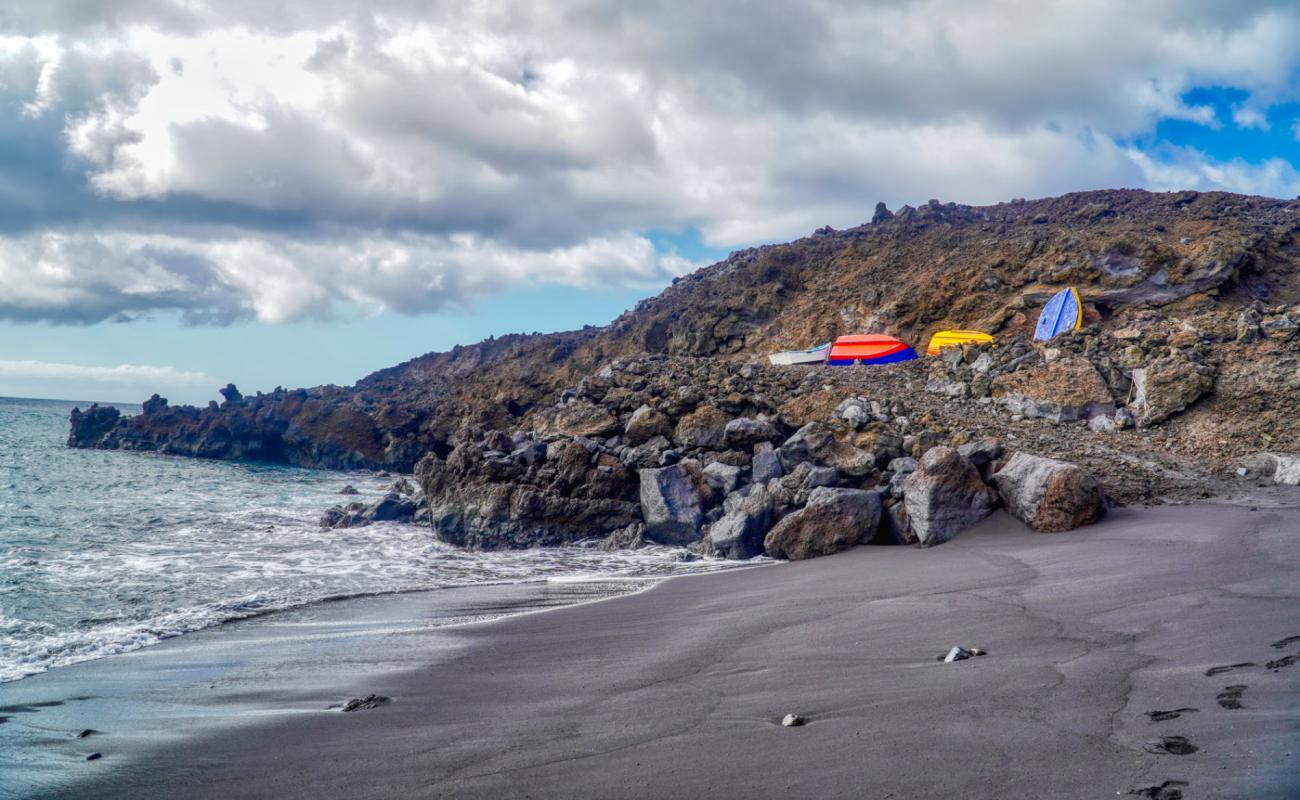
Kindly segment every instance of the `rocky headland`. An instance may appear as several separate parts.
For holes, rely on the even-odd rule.
[[[73,412],[70,446],[128,449],[211,458],[268,460],[304,466],[414,473],[416,486],[399,483],[382,500],[331,508],[321,523],[338,527],[387,520],[427,521],[446,542],[482,549],[600,541],[604,547],[631,547],[648,540],[732,558],[807,558],[864,543],[940,544],[1003,506],[1037,531],[1061,531],[1096,521],[1109,505],[1219,496],[1232,481],[1300,483],[1300,232],[1300,202],[1223,194],[1103,191],[980,207],[938,203],[877,213],[869,224],[841,232],[826,228],[793,243],[744,250],[696,272],[603,327],[556,334],[511,335],[414,359],[345,387],[329,386],[244,396],[232,385],[208,408],[174,407],[155,394],[134,417],[100,406]],[[890,332],[922,349],[931,332],[969,327],[996,334],[997,346],[947,349],[938,357],[878,367],[769,366],[763,355],[856,332]],[[1085,327],[1046,343],[1030,339],[1041,303],[1064,286],[1076,286],[1085,302]]]

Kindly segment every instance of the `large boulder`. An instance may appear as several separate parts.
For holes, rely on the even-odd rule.
[[[1085,420],[1097,415],[1113,413],[1115,407],[1113,398],[1104,379],[1088,359],[1078,356],[1066,356],[1057,359],[1043,368],[1018,370],[995,378],[992,383],[992,394],[1002,406],[1012,413],[1059,422]]]
[[[719,450],[724,448],[726,424],[732,419],[716,406],[702,405],[679,420],[672,437],[674,443],[681,448],[701,448]]]
[[[903,481],[904,502],[911,529],[921,544],[927,546],[943,543],[984,519],[997,507],[997,494],[983,482],[978,471],[952,447],[941,446],[929,449],[919,461],[917,469]]]
[[[707,502],[712,493],[698,461],[688,459],[668,467],[639,469],[641,511],[646,528],[645,537],[663,544],[688,544],[699,540]]]
[[[805,507],[786,516],[768,533],[763,542],[764,551],[771,557],[796,560],[831,554],[871,539],[879,527],[881,511],[881,498],[878,492],[854,489],[819,487],[813,490]]]
[[[1300,456],[1294,455],[1276,454],[1274,458],[1276,465],[1272,478],[1275,483],[1296,486],[1300,486]]]
[[[1184,410],[1212,388],[1214,381],[1212,368],[1194,363],[1183,357],[1167,357],[1155,361],[1145,368],[1132,370],[1134,394],[1132,405],[1139,426],[1146,427],[1160,422]]]
[[[1105,512],[1105,500],[1099,482],[1075,464],[1018,452],[992,478],[1002,499],[1011,513],[1035,530],[1047,532],[1065,531],[1096,522]]]
[[[743,560],[763,554],[764,537],[771,523],[775,503],[765,487],[756,485],[734,507],[731,511],[710,526],[706,538],[714,554],[729,559]]]
[[[801,428],[781,445],[778,451],[786,473],[799,463],[811,462],[821,466],[832,468],[843,474],[856,477],[866,476],[873,468],[875,463],[874,455],[837,439],[829,426],[820,422],[810,422]]]
[[[1260,453],[1245,459],[1243,468],[1237,473],[1245,477],[1256,477],[1264,479],[1271,479],[1275,484],[1292,485],[1300,485],[1300,455],[1277,453]]]
[[[386,521],[408,521],[413,518],[418,507],[417,502],[396,492],[389,492],[368,508],[365,514],[366,519],[373,522]]]
[[[628,444],[634,446],[642,444],[657,436],[670,434],[672,427],[671,420],[663,413],[647,405],[642,405],[631,414],[624,430],[624,437]]]

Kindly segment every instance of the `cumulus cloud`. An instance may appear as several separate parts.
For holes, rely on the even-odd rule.
[[[123,320],[154,310],[178,311],[190,323],[223,324],[247,318],[272,323],[333,316],[339,306],[413,313],[435,310],[506,289],[558,283],[571,286],[658,285],[693,268],[686,259],[658,252],[648,239],[629,234],[589,238],[571,246],[542,251],[515,248],[471,234],[434,236],[412,234],[389,236],[351,233],[342,239],[255,235],[200,238],[166,234],[48,232],[0,240],[0,316],[20,320],[82,321]]]
[[[0,123],[0,158],[16,142],[55,165],[9,187],[0,177],[0,206],[23,207],[0,237],[0,317],[75,322],[176,310],[191,322],[272,321],[379,310],[421,314],[524,283],[653,285],[692,266],[651,246],[650,233],[697,230],[708,244],[727,247],[861,222],[877,199],[913,203],[933,197],[979,203],[1105,186],[1216,188],[1293,195],[1295,171],[1284,162],[1218,162],[1192,150],[1134,148],[1164,118],[1218,127],[1215,108],[1183,99],[1194,86],[1230,86],[1246,93],[1232,115],[1239,127],[1266,125],[1268,107],[1295,99],[1300,9],[1281,1],[1127,3],[993,0],[976,5],[957,0],[668,3],[601,0],[488,0],[480,3],[133,0],[108,5],[30,1],[0,8],[0,106],[20,122]]]

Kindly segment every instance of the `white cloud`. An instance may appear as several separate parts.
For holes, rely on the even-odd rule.
[[[1192,148],[1165,148],[1155,156],[1131,149],[1129,155],[1143,170],[1146,184],[1156,190],[1166,191],[1184,189],[1207,191],[1214,190],[1288,198],[1300,196],[1300,172],[1290,163],[1280,158],[1268,159],[1258,163],[1251,163],[1238,159],[1223,161],[1214,159]]]
[[[1232,115],[1240,128],[1265,124],[1269,106],[1295,99],[1300,10],[1288,2],[1119,2],[914,0],[847,4],[837,0],[676,4],[570,0],[430,4],[409,0],[285,4],[250,0],[128,0],[104,16],[94,6],[11,2],[1,13],[0,100],[9,97],[32,119],[62,126],[64,156],[104,205],[131,210],[124,221],[76,220],[0,235],[0,317],[87,320],[176,308],[198,323],[254,317],[268,322],[379,308],[417,314],[524,283],[654,284],[690,266],[674,256],[654,253],[646,231],[699,229],[708,243],[725,247],[863,222],[876,200],[985,202],[1123,184],[1295,194],[1286,163],[1220,163],[1192,152],[1146,152],[1118,144],[1148,135],[1160,118],[1218,127],[1213,107],[1183,101],[1193,86],[1234,86],[1250,96]]]
[[[1234,107],[1232,112],[1234,122],[1238,127],[1246,129],[1257,129],[1266,131],[1270,128],[1265,110],[1249,104],[1243,104]]]
[[[168,366],[122,365],[110,367],[92,366],[31,360],[0,360],[0,380],[79,381],[107,384],[132,384],[142,382],[150,382],[189,386],[212,383],[212,379],[202,372],[184,371]]]
[[[449,236],[403,235],[351,235],[343,240],[241,235],[210,238],[170,234],[49,232],[0,240],[0,316],[61,321],[94,321],[156,310],[177,310],[196,323],[220,323],[249,318],[271,323],[332,316],[336,304],[360,309],[420,313],[467,302],[506,289],[552,284],[585,287],[604,285],[659,285],[698,266],[674,255],[657,252],[649,240],[630,234],[591,238],[573,245],[542,251],[515,248],[471,234]]]

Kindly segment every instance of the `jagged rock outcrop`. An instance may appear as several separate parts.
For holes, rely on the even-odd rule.
[[[997,494],[985,484],[976,468],[951,447],[934,447],[926,452],[919,461],[917,468],[903,482],[904,503],[910,528],[923,547],[944,543],[989,516],[997,506]]]
[[[770,557],[797,560],[831,554],[868,540],[875,535],[880,522],[881,500],[879,492],[841,488],[817,487],[812,491],[804,508],[788,515],[769,531],[764,540],[764,550]]]
[[[1074,464],[1017,452],[992,478],[1008,511],[1035,530],[1046,532],[1066,531],[1095,522],[1105,513],[1105,499],[1097,480]]]

